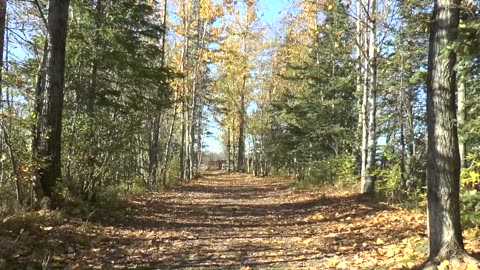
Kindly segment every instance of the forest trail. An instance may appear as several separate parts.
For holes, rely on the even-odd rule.
[[[425,220],[423,214],[416,214],[380,203],[374,203],[354,194],[325,194],[320,191],[295,190],[289,187],[291,183],[287,180],[275,178],[255,178],[242,174],[223,174],[215,173],[165,192],[152,194],[130,199],[120,212],[95,213],[87,222],[85,218],[59,225],[44,226],[19,232],[13,248],[17,254],[6,260],[26,263],[36,257],[41,261],[48,261],[49,269],[221,269],[263,269],[267,268],[286,269],[387,269],[411,267],[413,263],[407,263],[408,259],[421,260],[425,253]],[[28,250],[33,242],[42,246],[44,252]]]

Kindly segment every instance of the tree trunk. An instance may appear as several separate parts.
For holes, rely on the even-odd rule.
[[[156,185],[157,179],[157,172],[159,160],[159,144],[160,122],[160,116],[157,111],[156,114],[153,118],[150,135],[149,152],[149,160],[148,183],[148,187],[151,188]]]
[[[3,73],[4,65],[3,61],[4,57],[5,39],[6,21],[6,7],[7,5],[6,0],[0,0],[0,111],[3,107],[3,94],[2,90],[3,86]],[[3,183],[4,177],[3,178],[4,174],[3,162],[0,162],[0,183]],[[3,139],[0,135],[0,152],[4,154],[4,148]]]
[[[155,185],[157,181],[157,174],[159,159],[159,153],[160,119],[160,115],[155,115],[153,125],[153,133],[151,143],[152,146],[150,150],[149,177],[149,181],[151,185]],[[175,106],[172,125],[171,130],[168,135],[167,141],[165,145],[164,160],[163,164],[160,170],[161,181],[163,186],[166,181],[166,165],[169,158],[169,154],[171,139],[173,135],[173,131],[175,118],[176,114],[176,104]],[[162,25],[163,27],[162,38],[162,42],[160,64],[162,68],[165,66],[166,54],[166,37],[167,27],[166,27],[168,7],[168,0],[164,0],[163,15]]]
[[[175,129],[175,125],[177,114],[177,106],[175,103],[173,112],[172,121],[167,139],[165,146],[164,159],[163,161],[161,173],[162,177],[162,185],[164,186],[166,185],[167,177],[168,166],[170,161],[171,143],[173,138],[173,134]]]
[[[376,0],[372,0],[370,8],[370,13],[368,17],[370,29],[369,38],[369,64],[368,68],[369,76],[368,107],[369,114],[368,125],[367,158],[365,172],[365,182],[363,188],[363,194],[374,195],[375,191],[375,178],[374,174],[376,158],[376,102],[377,74],[376,29]]]
[[[179,167],[180,173],[180,179],[181,181],[185,181],[185,175],[186,177],[185,171],[186,171],[185,167],[186,163],[185,161],[186,157],[185,158],[186,148],[186,117],[185,90],[183,90],[182,96],[181,121],[182,126],[181,127],[181,137],[180,154],[180,158],[179,162],[180,168]]]
[[[14,179],[15,179],[15,185],[17,200],[18,205],[23,208],[24,198],[24,197],[22,185],[22,174],[20,165],[16,158],[13,147],[9,138],[9,136],[6,127],[2,124],[4,123],[0,123],[0,127],[2,131],[3,138],[6,146],[8,150],[8,155],[10,159],[12,167]]]
[[[451,50],[447,57],[443,56],[445,49],[457,38],[455,33],[459,23],[459,12],[460,0],[437,0],[434,7],[430,37],[427,85],[427,130],[428,134],[427,157],[427,188],[428,208],[429,262],[434,265],[447,259],[464,254],[464,248],[460,218],[459,191],[460,163],[456,122],[455,98],[456,82],[456,77],[454,69],[456,62],[456,54]]]
[[[3,95],[2,91],[3,83],[3,62],[4,52],[5,40],[6,20],[6,10],[7,4],[6,0],[0,0],[0,102],[1,102]],[[2,104],[0,104],[0,107],[2,107]]]
[[[362,31],[363,31],[362,22],[362,4],[361,0],[358,0],[356,4],[356,10],[357,14],[356,23],[356,47],[355,45],[357,59],[356,64],[356,89],[357,95],[362,96],[361,100],[359,97],[360,104],[360,108],[358,118],[358,128],[357,126],[358,134],[362,135],[361,141],[358,150],[361,162],[360,167],[360,177],[364,183],[364,179],[363,175],[365,167],[364,165],[366,159],[364,154],[365,152],[365,146],[363,142],[365,141],[364,134],[364,128],[366,128],[365,120],[366,116],[366,92],[364,92],[364,85],[362,82],[362,40],[363,36]]]
[[[46,148],[40,152],[40,158],[47,163],[39,172],[44,194],[51,199],[54,192],[54,188],[57,180],[61,178],[61,145],[62,123],[62,115],[64,91],[65,61],[67,31],[68,19],[69,0],[50,0],[49,5],[48,24],[50,56],[49,61],[47,77],[48,87],[48,106],[46,118],[46,133],[44,139],[46,142]]]
[[[187,132],[187,103],[186,75],[184,75],[181,90],[180,96],[181,102],[181,138],[179,158],[179,165],[180,180],[185,182],[186,178],[186,161],[187,141],[186,143],[187,136],[186,132]],[[180,72],[184,74],[189,56],[189,38],[188,34],[185,38],[183,48],[182,46]],[[183,26],[183,30],[188,33],[189,25],[189,17],[188,17],[182,21]],[[182,1],[183,8],[186,8],[187,1]]]
[[[231,168],[232,163],[231,150],[231,130],[229,126],[227,129],[227,148],[228,168],[228,172],[231,172],[232,170],[232,166]]]
[[[44,45],[42,59],[37,74],[35,90],[34,101],[34,105],[33,114],[35,118],[32,127],[32,141],[31,146],[32,156],[34,163],[34,169],[36,170],[40,166],[39,161],[39,148],[41,141],[41,134],[43,133],[42,129],[44,128],[45,124],[44,113],[45,91],[46,85],[47,67],[49,51],[48,44],[48,38]],[[33,179],[33,188],[36,195],[36,200],[43,198],[43,189],[39,175],[38,172],[34,172]]]
[[[457,113],[457,117],[458,127],[462,129],[465,124],[466,116],[465,104],[466,88],[465,75],[463,74],[459,76],[457,97],[458,101],[457,108],[458,112]],[[465,161],[467,153],[467,150],[466,145],[462,138],[462,136],[459,136],[459,152],[460,156],[461,168],[465,168],[466,166]]]
[[[366,84],[364,84],[363,89],[362,107],[361,111],[362,119],[362,126],[361,149],[361,169],[360,167],[361,180],[362,190],[365,185],[366,179],[366,172],[367,154],[367,150],[368,144],[367,146],[368,129],[367,120],[368,116],[367,112],[368,98],[368,88]],[[365,73],[366,74],[368,72],[364,71]],[[368,75],[365,75],[366,78]]]
[[[238,145],[237,168],[237,172],[245,172],[245,118],[245,96],[242,94],[240,98],[240,102],[239,123],[239,128]]]
[[[202,162],[203,140],[203,123],[202,118],[203,120],[203,114],[202,109],[199,110],[198,122],[197,139],[197,148],[195,162],[195,173],[197,174],[199,171],[199,167]],[[201,105],[200,105],[200,109],[203,106]]]
[[[355,65],[356,75],[356,92],[359,96],[362,92],[362,85],[361,81],[362,77],[361,78],[362,67],[361,63],[362,59],[361,52],[362,29],[361,24],[362,26],[361,17],[362,19],[361,12],[361,4],[360,0],[358,0],[356,4],[356,31],[355,35],[356,41],[355,47],[356,61]],[[357,131],[361,131],[362,127],[362,115],[361,110],[359,110]]]
[[[364,57],[363,80],[363,93],[362,98],[361,117],[362,122],[361,153],[361,165],[360,169],[361,181],[361,187],[363,192],[365,186],[367,173],[366,169],[367,159],[368,137],[368,123],[367,125],[368,117],[368,86],[369,74],[368,70],[370,65],[368,57]],[[365,47],[363,51],[368,52],[369,50],[369,37],[366,31],[367,28],[366,25],[363,29],[363,43]],[[365,7],[364,0],[359,0],[363,9]],[[368,15],[369,14],[365,15],[364,24],[367,24]]]
[[[240,93],[239,116],[239,126],[238,147],[237,168],[236,172],[245,172],[245,143],[246,111],[246,105],[245,100],[246,84],[247,78],[245,74],[243,77],[241,95]]]
[[[190,148],[191,144],[190,137],[190,116],[191,116],[190,112],[190,108],[188,100],[188,97],[186,97],[185,118],[185,134],[184,141],[185,139],[184,156],[184,173],[183,180],[187,181],[191,179],[189,177],[190,173],[189,171],[190,167]]]
[[[237,167],[238,163],[237,156],[237,149],[238,144],[234,143],[236,142],[235,132],[234,132],[236,124],[234,118],[232,125],[233,129],[232,127],[231,137],[232,136],[231,142],[232,158],[232,170],[233,172],[237,172]]]
[[[88,153],[86,162],[88,167],[87,178],[82,181],[86,181],[84,193],[84,199],[90,201],[94,201],[96,197],[96,187],[98,183],[96,172],[97,154],[98,154],[97,147],[97,142],[95,134],[95,99],[98,82],[98,61],[101,59],[94,58],[91,64],[92,72],[91,70],[90,85],[88,88],[87,96],[86,113],[89,120],[88,129]],[[102,26],[101,18],[103,18],[103,9],[102,0],[92,1],[95,6],[95,26],[96,30],[93,39],[94,47],[98,48],[98,33]]]
[[[404,66],[403,59],[404,58],[400,57],[401,64],[400,73],[400,85],[399,89],[400,93],[399,98],[399,116],[398,116],[400,123],[400,144],[401,148],[400,171],[400,178],[401,180],[400,187],[402,190],[406,190],[407,175],[406,170],[406,154],[405,123],[405,119],[404,115],[405,111],[405,92],[403,82],[404,70]]]
[[[405,127],[403,113],[403,100],[401,102],[401,106],[399,118],[400,124],[400,144],[401,148],[400,167],[400,175],[401,181],[400,186],[402,190],[405,190],[406,188],[407,175],[406,170],[406,150],[405,131]],[[401,92],[404,89],[400,89]],[[402,96],[401,99],[403,99],[404,98]]]
[[[188,153],[189,157],[188,169],[189,173],[188,178],[191,179],[194,177],[195,152],[195,148],[196,132],[195,134],[196,121],[197,113],[196,115],[197,105],[197,70],[195,70],[194,79],[192,90],[192,96],[191,111],[189,125],[189,131],[190,129],[189,135],[190,145]]]
[[[407,149],[408,153],[406,161],[406,179],[407,189],[409,186],[409,180],[411,184],[411,182],[414,178],[415,166],[414,160],[415,162],[416,149],[415,138],[414,115],[413,106],[414,108],[415,97],[414,90],[409,89],[408,96],[408,102],[406,106],[406,133]]]

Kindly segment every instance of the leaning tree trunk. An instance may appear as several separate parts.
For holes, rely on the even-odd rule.
[[[434,7],[430,37],[427,85],[427,129],[428,135],[427,158],[427,187],[428,211],[429,257],[427,267],[435,268],[438,263],[452,258],[464,255],[464,248],[460,218],[459,189],[460,163],[456,122],[455,95],[456,85],[456,75],[454,69],[456,62],[456,55],[452,50],[445,56],[445,51],[456,38],[455,33],[459,23],[459,10],[460,0],[437,0]]]
[[[46,117],[46,130],[44,138],[46,146],[40,153],[40,158],[46,161],[45,166],[39,172],[43,190],[45,196],[52,199],[56,182],[61,176],[61,144],[62,122],[62,115],[64,91],[65,64],[66,44],[68,18],[69,0],[49,0],[48,24],[50,56],[49,61],[47,76],[48,107]]]

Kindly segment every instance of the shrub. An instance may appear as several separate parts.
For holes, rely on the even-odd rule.
[[[308,163],[305,166],[305,178],[296,185],[300,187],[319,186],[321,187],[326,186],[334,186],[343,189],[354,189],[358,184],[356,173],[355,157],[346,155]]]
[[[462,170],[461,179],[461,199],[462,222],[465,227],[479,227],[480,225],[480,162],[475,160],[475,155],[469,155],[467,158],[468,167]]]
[[[468,228],[475,227],[480,227],[480,192],[474,190],[470,190],[461,193],[462,211],[462,222],[464,226]]]

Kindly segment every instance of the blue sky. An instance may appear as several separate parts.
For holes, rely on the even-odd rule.
[[[260,0],[259,3],[259,8],[261,9],[260,14],[264,13],[264,16],[260,19],[266,23],[273,23],[277,22],[281,19],[282,15],[283,14],[278,14],[284,9],[289,8],[291,4],[291,0]]]
[[[280,22],[283,16],[282,10],[287,9],[291,6],[291,0],[260,0],[258,5],[259,9],[259,17],[262,23],[266,25],[273,26]],[[217,123],[216,124],[210,116],[209,118],[208,129],[213,135],[205,138],[204,142],[206,146],[206,150],[209,152],[222,152],[223,148],[221,142],[219,141],[219,137],[221,133],[220,127]]]

